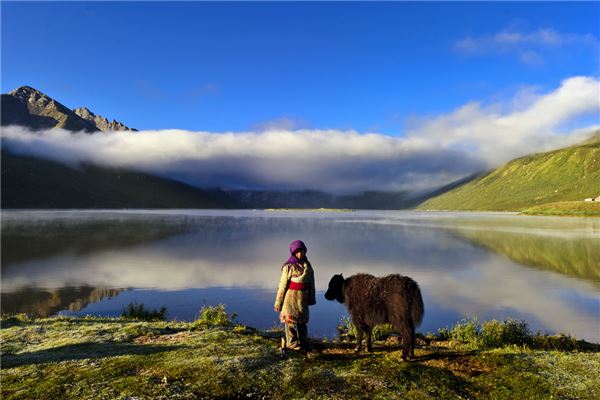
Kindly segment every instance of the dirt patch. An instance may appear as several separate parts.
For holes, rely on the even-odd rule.
[[[438,357],[424,361],[424,364],[435,367],[450,370],[455,375],[463,377],[471,377],[479,375],[483,373],[489,373],[494,369],[489,366],[476,357],[465,355],[447,355],[445,358],[443,354]]]

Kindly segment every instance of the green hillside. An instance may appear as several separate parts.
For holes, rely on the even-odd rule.
[[[591,138],[580,144],[548,152],[529,155],[515,159],[500,167],[464,185],[423,202],[416,208],[424,210],[463,210],[516,211],[551,202],[584,200],[584,198],[600,196],[600,131]]]

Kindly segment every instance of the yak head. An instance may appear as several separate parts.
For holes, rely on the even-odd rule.
[[[332,301],[334,299],[341,303],[344,303],[344,298],[343,287],[345,281],[341,273],[338,275],[334,275],[331,279],[329,283],[328,289],[324,296],[328,300]]]

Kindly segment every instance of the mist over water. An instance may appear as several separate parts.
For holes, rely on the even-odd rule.
[[[513,317],[526,320],[532,330],[569,333],[583,339],[600,342],[600,219],[527,217],[506,213],[436,213],[397,211],[360,211],[339,213],[230,210],[99,211],[2,211],[2,312],[59,313],[75,314],[119,315],[124,305],[134,300],[151,307],[167,306],[169,318],[192,320],[203,304],[226,303],[229,311],[237,313],[239,322],[261,328],[271,327],[279,320],[273,306],[281,265],[288,256],[287,246],[295,239],[302,239],[308,246],[308,256],[316,271],[317,305],[311,308],[310,335],[335,337],[337,324],[346,311],[341,304],[326,301],[322,295],[332,274],[366,272],[376,275],[396,273],[412,276],[422,289],[426,309],[425,318],[419,332],[433,331],[465,317],[484,319]]]

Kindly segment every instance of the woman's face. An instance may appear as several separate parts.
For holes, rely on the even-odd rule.
[[[305,250],[297,250],[294,254],[294,256],[298,259],[303,259],[306,252]]]

